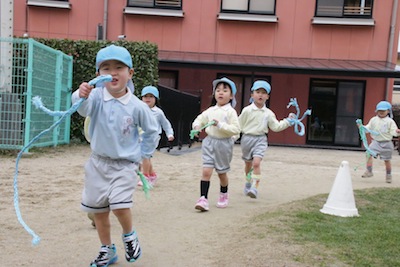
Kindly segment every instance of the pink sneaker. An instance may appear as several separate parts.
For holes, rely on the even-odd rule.
[[[137,186],[143,186],[143,184],[140,178],[141,177],[138,177],[138,181]]]
[[[149,182],[152,186],[155,186],[157,179],[158,178],[156,173],[152,173],[154,174],[149,175],[147,178]]]
[[[226,208],[228,204],[228,193],[220,193],[219,199],[216,205],[219,208]]]
[[[202,211],[208,211],[209,209],[209,204],[207,199],[203,196],[201,196],[199,200],[197,202],[195,206],[195,209]]]

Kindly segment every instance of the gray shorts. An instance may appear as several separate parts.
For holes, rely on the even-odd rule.
[[[111,159],[91,154],[91,156],[85,165],[85,175],[84,188],[82,194],[82,198],[81,209],[86,212],[97,213],[118,209],[129,208],[133,206],[133,193],[137,183],[137,176],[138,164],[132,162],[127,160],[119,160]]]
[[[263,158],[266,150],[268,146],[267,140],[267,136],[265,135],[253,136],[255,135],[249,135],[243,134],[245,135],[242,135],[240,143],[241,143],[242,157],[243,161],[252,161],[254,157],[256,157]]]
[[[375,140],[372,140],[370,145],[369,146],[370,149],[375,152],[379,155],[380,159],[385,160],[390,160],[392,159],[392,155],[394,150],[394,146],[392,141],[387,141],[379,142]]]
[[[230,163],[232,159],[233,154],[233,150],[234,140],[231,138],[227,138],[219,139],[207,136],[202,142],[202,153],[203,167],[210,168],[215,168],[217,173],[221,174],[229,172],[230,168]]]

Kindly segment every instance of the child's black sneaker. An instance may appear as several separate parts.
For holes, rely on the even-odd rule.
[[[141,250],[138,239],[136,231],[133,231],[133,232],[127,235],[123,235],[122,238],[124,243],[125,251],[125,257],[128,262],[134,262],[140,258],[141,254]]]
[[[90,263],[90,267],[106,267],[116,262],[118,258],[118,256],[116,254],[116,248],[114,244],[110,245],[112,246],[107,246],[105,245],[101,246],[98,257]]]

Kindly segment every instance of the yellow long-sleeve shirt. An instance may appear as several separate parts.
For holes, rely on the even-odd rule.
[[[227,105],[221,106],[215,105],[202,112],[194,121],[191,128],[195,129],[196,127],[200,128],[204,126],[208,123],[213,120],[217,120],[218,124],[206,128],[205,130],[208,135],[215,138],[227,138],[237,136],[240,134],[240,129],[237,112],[230,104],[225,104]]]
[[[274,112],[266,107],[259,108],[253,103],[243,109],[239,117],[239,121],[241,129],[243,134],[256,135],[262,135],[268,133],[269,129],[275,132],[283,131],[284,130],[291,126],[290,125],[289,121],[285,119],[278,121]]]
[[[389,117],[381,118],[378,116],[373,116],[365,127],[369,130],[378,133],[377,135],[373,134],[370,134],[372,139],[373,139],[379,142],[384,141],[391,141],[393,137],[394,136],[398,136],[397,132],[396,131],[398,128],[395,121],[391,118]]]

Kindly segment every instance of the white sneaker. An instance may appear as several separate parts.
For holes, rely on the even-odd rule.
[[[392,181],[392,175],[390,174],[386,174],[386,183],[391,183]]]
[[[118,257],[116,254],[116,249],[114,244],[110,245],[112,246],[107,246],[105,245],[101,247],[98,257],[95,259],[90,263],[90,267],[101,267],[108,266],[115,263],[118,259]]]
[[[257,189],[255,187],[251,187],[247,194],[247,196],[251,197],[249,198],[254,198],[256,199],[258,194]]]
[[[125,250],[125,257],[128,262],[134,262],[138,260],[140,258],[141,254],[141,248],[139,244],[139,242],[136,231],[134,231],[129,235],[127,236],[123,235],[122,238],[124,244]]]
[[[360,177],[364,178],[368,178],[373,176],[373,173],[369,171],[365,171],[365,173]]]

